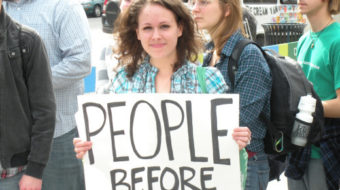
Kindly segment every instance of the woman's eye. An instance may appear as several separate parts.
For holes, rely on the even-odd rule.
[[[204,6],[205,5],[207,5],[209,3],[208,0],[201,0],[199,3]]]
[[[153,28],[151,27],[147,26],[149,27],[144,27],[143,30],[151,30]]]
[[[171,27],[168,25],[161,25],[162,30],[163,29],[167,29]]]

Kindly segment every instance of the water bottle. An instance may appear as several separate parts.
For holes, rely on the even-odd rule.
[[[311,125],[313,121],[313,116],[311,114],[315,112],[316,100],[309,94],[306,96],[302,96],[300,99],[298,107],[299,111],[299,113],[297,113],[292,132],[291,136],[291,140],[292,144],[302,147],[306,145],[308,139],[308,135],[310,131]]]

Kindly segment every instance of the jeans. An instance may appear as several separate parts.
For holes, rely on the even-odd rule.
[[[269,180],[269,167],[267,155],[264,153],[256,153],[256,155],[248,159],[248,164],[247,175],[246,186],[245,190],[265,190],[267,187]]]
[[[50,157],[46,167],[43,174],[42,182],[42,190],[85,190],[84,174],[82,162],[81,160],[77,159],[74,150],[73,142],[73,138],[79,136],[76,128],[69,132],[59,137],[53,139]]]
[[[19,190],[19,182],[24,172],[23,170],[22,172],[21,172],[14,176],[8,178],[2,179],[0,177],[0,190]]]

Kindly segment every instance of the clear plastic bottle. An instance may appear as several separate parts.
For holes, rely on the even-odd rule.
[[[313,113],[315,112],[316,100],[309,93],[307,96],[303,96],[300,98],[299,105],[298,104],[299,113],[297,113],[292,132],[291,139],[292,144],[303,147],[306,145],[308,138],[307,140],[313,120],[312,112]]]

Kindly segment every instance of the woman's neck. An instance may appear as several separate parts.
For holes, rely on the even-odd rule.
[[[211,66],[215,66],[218,61],[219,61],[220,57],[217,53],[217,52],[216,48],[213,52],[210,62],[209,66],[210,65]]]
[[[173,71],[174,65],[177,61],[177,55],[176,53],[172,53],[171,55],[163,57],[156,58],[154,57],[150,57],[150,64],[155,67],[160,71],[158,72],[164,72]]]
[[[150,59],[150,64],[155,67],[157,68],[159,73],[166,73],[171,71],[172,73],[173,69],[175,63],[174,59],[173,61],[168,59]]]
[[[151,65],[152,65],[158,69],[158,72],[156,76],[155,82],[156,88],[156,92],[159,93],[170,93],[171,87],[171,78],[173,73],[174,65],[177,60],[177,58],[171,57],[169,58],[151,58],[150,61]]]

